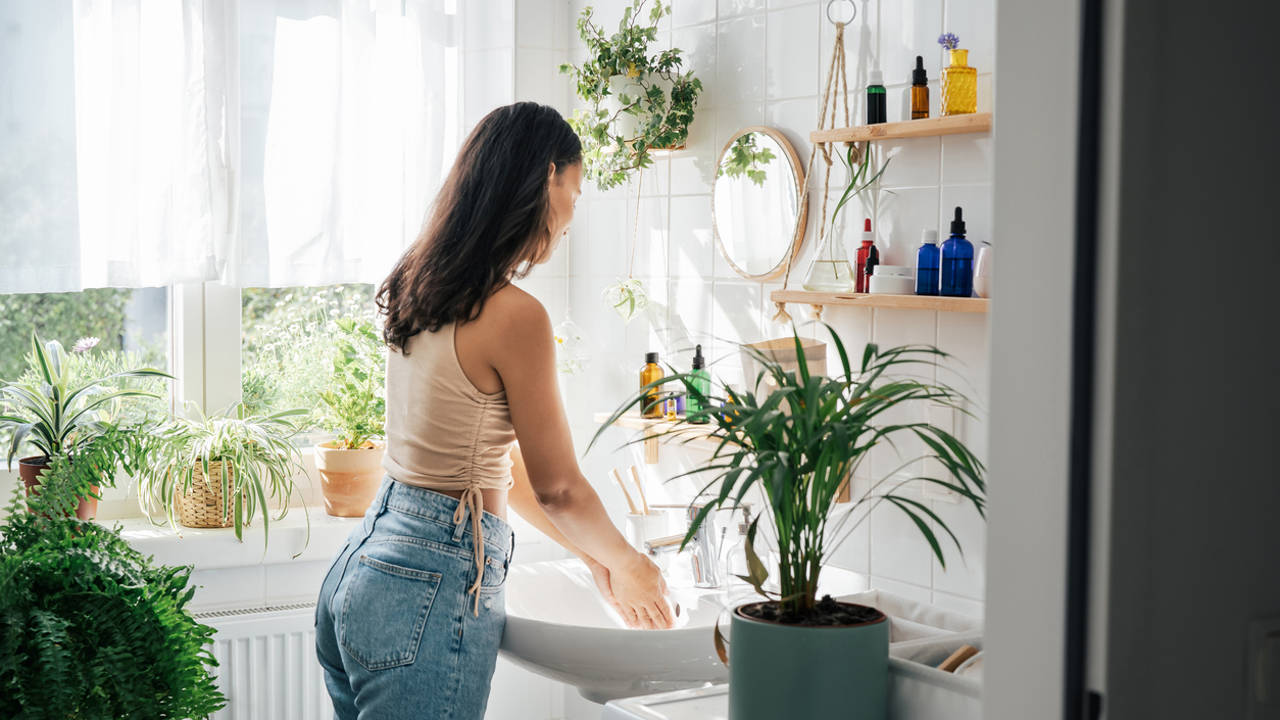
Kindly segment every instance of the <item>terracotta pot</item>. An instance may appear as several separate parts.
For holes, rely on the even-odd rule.
[[[340,449],[334,441],[315,446],[316,465],[322,480],[322,490],[326,513],[338,517],[361,517],[372,503],[384,474],[382,467],[384,448],[383,444],[370,442],[360,449]]]
[[[49,466],[48,458],[40,455],[19,459],[20,475],[24,484],[26,495],[29,496],[36,492],[40,484],[39,478],[43,471]],[[95,518],[98,504],[98,498],[94,497],[81,498],[77,506],[76,515],[79,520],[91,520]],[[99,486],[93,485],[92,489],[95,494],[99,492]]]

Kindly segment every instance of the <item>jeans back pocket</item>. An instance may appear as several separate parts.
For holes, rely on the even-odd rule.
[[[414,663],[427,618],[441,581],[440,573],[407,568],[363,555],[359,560],[345,594],[340,625],[339,637],[344,650],[367,670],[378,670]]]

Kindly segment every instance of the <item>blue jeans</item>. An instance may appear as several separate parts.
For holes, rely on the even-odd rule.
[[[333,562],[322,585],[316,611],[317,653],[338,720],[426,719],[475,720],[483,719],[505,620],[504,585],[514,537],[510,527],[498,517],[484,512],[482,523],[486,557],[478,617],[474,615],[474,595],[467,594],[477,572],[469,517],[455,525],[452,519],[459,501],[441,493],[400,483],[387,477],[362,521]]]

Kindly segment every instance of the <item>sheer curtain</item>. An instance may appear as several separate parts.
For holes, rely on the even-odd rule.
[[[73,0],[6,0],[0,4],[0,24],[8,34],[0,53],[0,292],[62,292],[94,287],[141,287],[207,279],[244,286],[313,285],[378,281],[417,233],[427,206],[457,145],[457,51],[445,0]]]

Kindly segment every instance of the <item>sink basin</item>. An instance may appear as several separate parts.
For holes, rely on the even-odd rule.
[[[736,583],[726,589],[706,590],[678,584],[679,571],[668,573],[672,601],[680,606],[674,629],[665,630],[635,630],[627,628],[621,618],[601,599],[584,564],[575,559],[512,565],[508,574],[506,592],[507,619],[501,646],[503,657],[533,672],[577,687],[584,698],[600,703],[619,698],[727,682],[728,672],[715,653],[712,628],[723,610],[759,598],[749,586]],[[825,568],[821,577],[820,592],[839,596],[867,589],[865,577],[836,568]],[[728,614],[723,623],[727,632]]]

